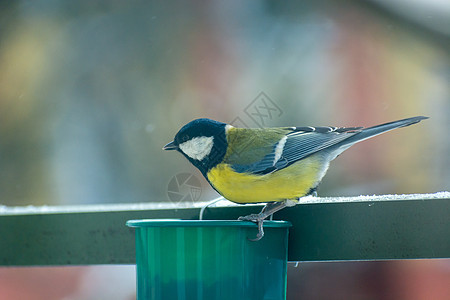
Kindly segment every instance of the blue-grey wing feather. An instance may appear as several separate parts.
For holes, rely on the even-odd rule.
[[[242,164],[233,164],[232,167],[236,172],[244,173],[263,174],[267,174],[284,168],[299,160],[317,152],[331,147],[352,136],[360,131],[360,127],[345,128],[329,127],[291,127],[291,132],[286,135],[287,138],[282,151],[281,155],[278,160],[275,160],[277,147],[278,143],[274,143],[272,151],[260,160],[252,164],[240,165]]]

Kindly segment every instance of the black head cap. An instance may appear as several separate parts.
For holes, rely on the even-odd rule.
[[[226,124],[221,122],[205,118],[201,118],[192,121],[183,126],[178,132],[175,137],[174,140],[178,145],[191,139],[195,137],[201,137],[203,136],[208,137],[215,136],[224,132]]]
[[[207,171],[222,161],[227,149],[226,133],[225,127],[227,124],[206,118],[202,118],[191,121],[182,127],[175,136],[174,140],[168,144],[162,149],[167,150],[177,150],[180,152],[195,166],[206,176]],[[182,151],[179,146],[184,143],[198,137],[213,137],[213,145],[211,150],[207,156],[200,160],[194,159]]]

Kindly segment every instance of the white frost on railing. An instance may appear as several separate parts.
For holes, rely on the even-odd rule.
[[[178,202],[180,203],[166,202],[136,203],[114,204],[101,204],[81,205],[59,206],[22,206],[12,207],[0,205],[0,215],[17,215],[40,214],[80,213],[85,212],[94,212],[129,211],[152,210],[174,209],[201,208],[207,205],[210,207],[219,207],[242,206],[223,199],[211,205],[211,201],[205,202]],[[450,191],[448,191],[426,194],[381,195],[369,195],[353,197],[320,197],[308,196],[300,199],[300,204],[344,203],[345,202],[365,202],[388,201],[416,200],[439,199],[450,199]],[[250,205],[259,205],[257,204],[247,204]]]
[[[443,191],[441,192],[425,194],[406,194],[372,195],[364,195],[352,197],[315,197],[311,196],[305,197],[300,199],[300,204],[312,204],[331,203],[354,202],[364,202],[387,201],[393,201],[416,200],[443,199],[450,199],[450,191]]]

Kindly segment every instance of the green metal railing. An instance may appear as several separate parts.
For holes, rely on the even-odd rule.
[[[289,246],[289,261],[372,260],[438,258],[450,258],[450,192],[434,194],[381,197],[347,198],[307,198],[305,202],[294,207],[284,209],[275,215],[274,219],[289,220],[293,225],[290,231]],[[111,264],[135,264],[134,230],[126,227],[125,222],[131,219],[158,219],[165,218],[198,219],[200,208],[198,204],[194,207],[150,203],[148,204],[135,204],[70,207],[0,207],[0,266],[29,266]],[[261,205],[229,205],[222,207],[208,207],[205,211],[204,219],[237,219],[239,216],[257,212],[261,209]]]

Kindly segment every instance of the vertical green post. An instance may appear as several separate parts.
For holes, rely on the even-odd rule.
[[[264,223],[265,237],[255,243],[247,238],[254,238],[257,232],[257,226],[251,222],[235,221],[215,221],[207,220],[203,221],[181,220],[130,220],[127,225],[136,228],[137,297],[138,300],[149,299],[196,299],[200,300],[221,299],[254,299],[281,300],[286,298],[287,247],[289,222],[279,221],[268,221]]]

